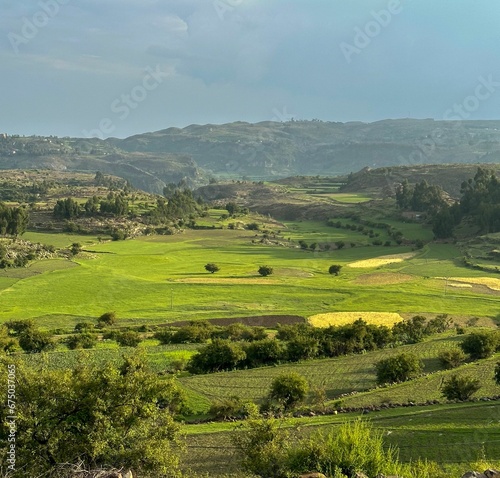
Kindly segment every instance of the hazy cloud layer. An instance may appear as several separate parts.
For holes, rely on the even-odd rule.
[[[441,120],[448,111],[473,119],[498,119],[500,108],[500,65],[498,59],[500,4],[497,0],[406,0],[227,0],[3,0],[0,19],[1,107],[0,132],[27,134],[49,134],[81,136],[108,120],[103,136],[125,136],[140,132],[198,123],[217,123],[237,120],[256,121],[276,119],[275,111],[287,111],[297,118],[339,121],[371,121],[391,117],[433,117]],[[162,70],[162,79],[149,88],[144,82],[148,68]],[[485,89],[474,102],[481,79],[491,82],[488,96]],[[128,107],[128,115],[116,113],[118,104]]]

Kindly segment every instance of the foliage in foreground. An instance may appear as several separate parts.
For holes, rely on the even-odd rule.
[[[29,368],[21,363],[9,362],[10,369],[15,366],[16,429],[16,471],[11,477],[39,476],[43,473],[52,473],[60,463],[80,463],[87,468],[113,467],[118,468],[126,467],[135,469],[143,476],[168,477],[177,476],[180,443],[178,438],[179,426],[173,421],[173,415],[183,403],[182,395],[173,380],[162,378],[148,371],[140,355],[125,358],[120,368],[110,365],[103,368],[85,365],[66,371]],[[5,455],[8,445],[8,431],[4,428],[0,435],[0,448]],[[7,411],[3,406],[1,419],[5,423]]]
[[[419,461],[409,464],[403,464],[399,462],[397,449],[384,446],[382,433],[374,429],[369,423],[359,420],[345,423],[332,429],[327,433],[314,432],[308,437],[298,437],[286,428],[286,422],[273,418],[250,419],[243,425],[236,429],[233,440],[242,457],[242,465],[245,470],[263,478],[291,478],[301,473],[320,472],[332,478],[354,477],[358,473],[364,473],[372,478],[380,474],[404,476],[410,478],[444,477],[443,473],[436,463]]]

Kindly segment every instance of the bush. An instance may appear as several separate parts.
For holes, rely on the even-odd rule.
[[[395,324],[393,328],[393,334],[396,340],[400,341],[405,344],[409,344],[421,342],[426,334],[426,318],[422,316],[415,316],[410,319]]]
[[[22,349],[26,352],[31,353],[38,353],[47,351],[51,350],[55,348],[55,344],[51,335],[46,332],[39,331],[35,328],[29,328],[22,332],[19,336],[19,344]]]
[[[376,365],[377,383],[380,384],[406,381],[416,377],[420,374],[423,368],[423,364],[415,355],[407,353],[403,353],[396,356],[381,360],[374,365]]]
[[[246,355],[246,359],[245,364],[249,367],[253,368],[261,366],[277,364],[286,359],[286,350],[283,343],[274,339],[262,339],[264,340],[254,341],[245,346],[244,348]]]
[[[265,277],[272,274],[273,272],[273,268],[269,266],[260,266],[258,270],[258,272],[261,276]]]
[[[493,355],[498,345],[498,337],[497,333],[491,332],[478,332],[467,335],[461,343],[460,346],[465,353],[469,354],[472,359],[480,359],[489,357]]]
[[[252,402],[245,401],[237,396],[232,396],[229,398],[224,399],[212,404],[209,413],[218,419],[226,420],[229,419],[244,419],[249,417],[258,415],[258,407]]]
[[[214,372],[234,369],[242,362],[246,359],[246,355],[240,345],[228,341],[216,339],[211,343],[199,349],[198,353],[192,356],[188,363],[187,368],[189,372],[197,374],[200,373]]]
[[[311,470],[315,470],[332,477],[352,477],[357,476],[361,473],[371,477],[379,476],[383,474],[395,474],[398,469],[398,454],[396,449],[384,446],[382,432],[374,430],[370,424],[357,419],[357,421],[345,423],[326,434],[319,432],[314,433],[310,438],[301,440],[298,444],[291,449],[288,455],[288,466],[292,472],[301,473]]]
[[[142,340],[140,334],[134,331],[130,330],[129,331],[119,332],[114,334],[114,338],[120,346],[129,347],[137,347]]]
[[[242,466],[244,470],[261,477],[272,478],[285,478],[287,475],[287,453],[291,446],[290,433],[285,430],[281,421],[273,418],[265,419],[250,419],[243,425],[237,428],[233,437],[233,441],[242,456]]]
[[[456,349],[445,350],[440,353],[438,357],[441,363],[446,369],[450,369],[455,368],[462,364],[465,361],[466,357],[465,353],[460,349],[456,348]]]
[[[391,475],[414,476],[439,476],[433,473],[416,473],[415,467],[426,472],[430,471],[431,466],[423,466],[422,461],[411,465],[402,465],[398,462],[397,449],[384,447],[382,433],[374,430],[370,425],[362,421],[348,422],[336,427],[327,434],[317,432],[306,438],[293,439],[289,431],[285,429],[282,421],[275,419],[260,419],[248,421],[237,429],[232,440],[241,452],[243,468],[258,476],[268,478],[286,478],[315,470],[333,478],[342,478],[360,476],[365,473],[369,476]]]
[[[94,329],[94,324],[93,324],[89,322],[80,322],[76,324],[74,328],[74,331],[77,332],[89,331]]]
[[[213,274],[214,273],[219,271],[220,269],[216,264],[212,263],[208,263],[204,266],[207,271]]]
[[[481,388],[480,381],[468,376],[464,376],[452,375],[449,379],[444,381],[441,390],[443,396],[450,400],[458,400],[463,401],[468,399]]]
[[[97,343],[97,338],[95,334],[91,334],[87,332],[82,332],[81,334],[75,335],[70,336],[66,341],[68,348],[72,350],[77,349],[90,349],[94,347]]]
[[[112,312],[107,312],[103,314],[98,318],[98,322],[99,326],[108,326],[112,325],[116,323],[117,317],[115,312],[111,311]]]
[[[329,272],[330,274],[338,276],[342,267],[341,265],[331,265],[329,268]]]
[[[307,380],[302,376],[296,373],[293,372],[285,374],[276,377],[273,381],[268,396],[269,400],[278,402],[281,405],[286,409],[292,408],[304,400],[309,390],[309,386]]]
[[[123,468],[132,468],[141,476],[174,476],[179,464],[179,458],[177,452],[179,425],[174,422],[173,416],[182,404],[182,395],[174,381],[148,371],[144,362],[137,357],[130,357],[119,367],[110,364],[97,366],[82,364],[71,370],[50,370],[46,368],[30,368],[21,361],[16,364],[16,460],[23,465],[11,477],[20,478],[28,476],[56,476],[57,463],[80,463],[83,469],[104,467]],[[8,445],[6,432],[0,435],[0,447],[5,450]],[[2,417],[4,422],[6,413],[4,409]]]

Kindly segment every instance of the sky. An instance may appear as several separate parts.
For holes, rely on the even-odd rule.
[[[326,121],[375,121],[389,118],[500,119],[500,27],[500,2],[496,0],[47,0],[0,0],[0,133],[92,137],[125,137],[139,133],[195,124],[319,119]]]

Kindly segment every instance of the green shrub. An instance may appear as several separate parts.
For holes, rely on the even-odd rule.
[[[443,396],[450,400],[459,400],[463,401],[468,399],[481,388],[480,381],[468,376],[464,376],[452,375],[449,379],[444,381],[441,390]]]
[[[98,322],[99,326],[103,327],[104,326],[109,326],[115,324],[117,320],[117,316],[115,312],[111,311],[103,314],[98,318]]]
[[[423,369],[423,365],[419,358],[413,354],[407,353],[403,353],[396,356],[381,360],[374,365],[376,365],[377,383],[382,384],[386,383],[401,382],[409,380],[419,375]]]
[[[79,463],[82,469],[96,469],[101,467],[132,468],[141,476],[179,476],[178,465],[179,425],[174,422],[173,416],[182,404],[182,396],[174,381],[148,371],[144,362],[139,357],[129,357],[118,367],[109,364],[105,366],[91,366],[83,364],[72,370],[50,370],[43,368],[30,368],[21,361],[16,363],[16,460],[21,466],[9,476],[16,478],[43,476],[56,476],[56,470],[61,463]],[[8,445],[8,434],[2,433],[0,437],[0,446],[4,451]],[[4,422],[6,413],[5,409],[1,414]]]
[[[455,368],[461,365],[465,361],[466,357],[465,353],[461,349],[457,348],[455,349],[451,349],[443,351],[439,354],[439,359],[441,363],[446,369],[450,369]]]
[[[277,402],[286,409],[289,409],[297,405],[305,399],[309,390],[309,385],[306,379],[302,376],[293,372],[280,375],[273,380],[268,396],[269,400]]]
[[[66,341],[68,348],[72,350],[77,349],[90,349],[94,347],[97,343],[97,339],[96,335],[86,332],[82,332],[82,333],[75,335],[70,336]]]
[[[497,348],[499,343],[497,332],[478,332],[467,335],[461,343],[460,346],[465,353],[469,354],[472,359],[480,359],[489,357],[493,355]]]
[[[114,338],[120,346],[129,347],[137,347],[142,340],[140,334],[134,331],[130,330],[128,331],[120,332],[115,334]]]

